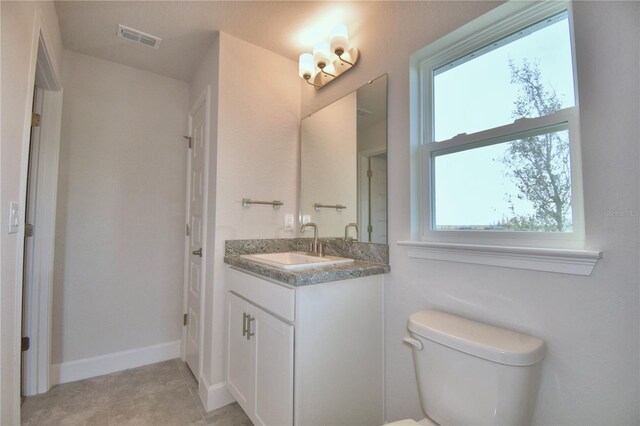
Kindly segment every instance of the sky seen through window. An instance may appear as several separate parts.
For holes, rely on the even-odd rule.
[[[516,67],[521,67],[524,61],[538,65],[546,89],[554,90],[562,103],[562,108],[567,108],[575,105],[572,59],[568,20],[565,12],[554,22],[516,40],[448,69],[435,70],[433,80],[433,114],[434,118],[433,141],[446,141],[461,133],[469,134],[512,123],[514,119],[515,102],[519,95],[519,85],[511,82],[510,60]],[[532,204],[527,199],[518,199],[518,190],[513,181],[507,177],[508,168],[498,159],[503,158],[509,142],[435,157],[435,207],[436,229],[441,228],[492,225],[512,216],[507,199],[511,199],[518,214],[529,215],[534,213]]]

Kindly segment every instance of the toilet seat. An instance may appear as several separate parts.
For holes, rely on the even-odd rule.
[[[427,417],[425,418],[417,422],[412,419],[406,419],[397,421],[390,423],[385,424],[384,426],[440,426]]]

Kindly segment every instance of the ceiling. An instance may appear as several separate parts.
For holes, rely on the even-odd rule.
[[[387,80],[386,75],[380,77],[361,87],[357,91],[357,106],[358,112],[357,125],[358,129],[362,129],[367,128],[376,124],[383,120],[386,120],[387,114]]]
[[[314,43],[323,39],[328,41],[331,29],[337,24],[344,23],[349,29],[350,42],[357,46],[360,26],[372,16],[380,12],[384,2],[280,1],[55,1],[64,47],[70,50],[189,82],[218,31],[222,31],[296,61],[301,53],[311,51]],[[118,23],[161,38],[162,42],[157,50],[117,38]]]

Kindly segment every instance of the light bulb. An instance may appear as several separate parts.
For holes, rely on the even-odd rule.
[[[329,44],[325,42],[321,42],[314,45],[313,55],[313,59],[315,64],[318,68],[322,69],[330,63],[330,57]]]
[[[315,67],[314,58],[312,54],[308,53],[300,54],[299,61],[299,73],[300,77],[306,80],[313,78],[315,71]],[[308,78],[304,76],[309,76]]]
[[[339,56],[348,50],[348,35],[346,26],[341,24],[333,28],[332,32],[330,48],[332,52]]]

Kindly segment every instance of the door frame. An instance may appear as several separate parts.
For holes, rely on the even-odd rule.
[[[368,216],[369,206],[368,201],[369,197],[368,190],[365,194],[365,189],[368,189],[368,179],[367,172],[369,168],[369,158],[387,152],[386,146],[380,146],[357,152],[358,172],[358,222],[360,226],[358,236],[358,241],[366,241],[362,238],[368,235],[367,230],[365,225],[368,225]]]
[[[22,298],[26,297],[24,301],[28,335],[31,342],[31,349],[25,353],[25,395],[33,395],[46,392],[50,387],[52,303],[52,293],[54,274],[54,254],[56,207],[63,91],[59,74],[52,55],[52,41],[48,34],[40,10],[35,19],[33,40],[31,51],[32,58],[29,101],[26,106],[21,163],[20,194],[20,202],[24,209],[27,199],[27,180],[31,139],[31,118],[33,91],[37,83],[42,90],[42,117],[40,135],[39,159],[37,168],[36,197],[36,221],[38,228],[34,234],[31,273],[33,278],[25,295],[22,294],[22,284],[24,277],[24,241],[25,227],[23,222],[19,232],[18,255],[18,292],[15,323],[17,355],[15,369],[19,372],[21,359],[20,342],[22,331]],[[19,385],[15,397],[20,400]]]
[[[203,368],[203,341],[204,337],[203,316],[205,311],[204,306],[206,288],[205,288],[207,264],[207,239],[208,219],[207,215],[208,207],[209,172],[210,134],[211,98],[211,86],[208,85],[191,107],[188,116],[188,137],[193,137],[193,116],[204,103],[205,107],[204,160],[204,184],[203,189],[204,193],[203,202],[202,246],[203,256],[200,284],[199,330],[198,343],[198,375],[196,379],[200,384]],[[189,238],[185,233],[184,246],[183,315],[187,312],[187,303],[189,280],[189,259],[190,253]],[[185,210],[185,224],[188,224],[190,213],[190,189],[191,156],[188,154],[187,158]],[[183,324],[181,343],[181,359],[186,362],[186,350],[187,328]]]

